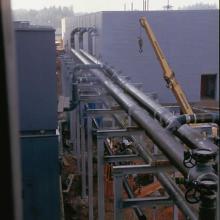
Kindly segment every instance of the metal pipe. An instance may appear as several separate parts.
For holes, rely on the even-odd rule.
[[[88,28],[82,27],[81,26],[79,33],[79,49],[83,49],[83,34],[88,31]]]
[[[91,70],[95,75],[99,79],[109,92],[116,100],[140,126],[144,129],[147,134],[154,142],[159,148],[170,160],[173,165],[181,172],[185,175],[187,175],[187,168],[182,164],[184,154],[183,147],[172,135],[172,134],[160,126],[158,122],[152,119],[148,113],[144,109],[140,108],[136,102],[131,98],[125,94],[123,90],[116,85],[99,70]],[[89,64],[90,62],[84,58],[81,54],[72,49],[72,52],[85,64]]]
[[[180,190],[178,192],[173,186],[173,185],[170,180],[167,180],[165,174],[163,175],[165,176],[158,175],[158,177],[161,182],[165,187],[168,191],[168,192],[175,200],[178,207],[182,210],[184,214],[190,218],[190,219],[195,220],[197,219],[196,215],[194,214],[186,202],[185,202],[183,194]],[[74,50],[71,51],[84,63],[89,63],[88,60],[83,57],[78,53]],[[145,156],[144,151],[142,148],[141,155],[147,162],[148,160],[148,159],[146,155]],[[176,145],[172,145],[178,148],[179,144],[177,141],[178,144]],[[108,79],[107,79],[106,80],[107,85],[109,81]],[[181,159],[179,161],[182,165],[182,159]],[[171,152],[173,150],[172,148]],[[124,103],[123,106],[124,108]],[[181,152],[180,154],[182,155]],[[185,167],[184,170],[185,172]],[[178,188],[177,185],[176,187]],[[182,150],[182,147],[181,148]]]
[[[176,116],[172,121],[171,120],[167,126],[167,129],[171,130],[173,132],[179,129],[182,125],[186,124],[201,123],[214,123],[218,124],[219,122],[219,114],[215,113],[198,113],[200,114],[196,114],[188,115],[187,114]]]
[[[75,50],[75,34],[80,31],[80,28],[77,27],[76,29],[75,27],[71,33],[71,41],[70,39],[71,44],[71,48],[74,48]]]
[[[80,50],[80,52],[84,55],[91,61],[97,64],[103,65],[103,67],[106,71],[108,77],[110,78],[121,87],[124,91],[130,95],[143,107],[155,118],[164,126],[167,126],[170,122],[174,120],[175,116],[167,109],[158,103],[157,103],[148,96],[125,80],[121,78],[117,72],[112,68],[104,64],[99,61],[94,57],[84,51]],[[196,130],[187,125],[182,125],[175,133],[176,137],[177,136],[182,140],[191,148],[208,148],[214,150],[212,151],[217,151],[217,146],[215,145],[209,140],[208,139],[204,140],[204,137]]]

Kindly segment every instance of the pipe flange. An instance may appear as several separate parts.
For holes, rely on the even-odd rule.
[[[212,160],[214,160],[217,154],[218,153],[209,149],[205,149],[199,148],[194,150],[193,151],[193,160],[194,158],[197,162],[202,163],[206,163]]]

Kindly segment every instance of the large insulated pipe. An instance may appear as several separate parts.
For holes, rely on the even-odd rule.
[[[175,118],[171,112],[167,109],[158,103],[157,103],[148,96],[125,80],[121,78],[117,72],[112,68],[111,68],[97,60],[97,59],[84,51],[80,50],[80,52],[84,55],[92,62],[102,65],[106,71],[109,78],[110,78],[116,83],[127,93],[133,97],[142,106],[155,118],[163,125],[166,126],[170,124]],[[194,149],[197,148],[208,148],[214,150],[212,151],[217,151],[217,146],[215,145],[209,140],[208,139],[204,140],[204,137],[196,130],[187,125],[183,125],[175,132],[176,136],[177,136],[185,142],[188,146],[189,147]]]
[[[199,114],[195,114],[189,115],[185,114],[174,117],[173,120],[171,120],[167,126],[167,130],[168,129],[172,131],[175,131],[179,129],[182,125],[186,124],[199,123],[214,123],[219,124],[219,114],[215,113],[197,113]]]
[[[75,27],[71,33],[71,39],[70,40],[71,44],[71,48],[74,48],[75,50],[75,34],[80,31],[80,29],[78,26],[76,29]]]
[[[95,27],[92,27],[88,28],[88,52],[91,54],[93,54],[93,39],[94,33],[95,35],[97,31]]]
[[[167,180],[165,175],[165,177],[161,174],[162,175],[158,175],[158,177],[161,182],[167,190],[170,195],[175,201],[177,205],[182,211],[182,212],[192,220],[196,220],[197,218],[195,214],[192,211],[186,202],[183,194],[180,190],[178,191],[176,190],[168,178]],[[87,64],[89,63],[87,59],[86,59],[74,50],[71,51],[84,63]],[[182,155],[182,146],[179,145],[179,142],[176,141],[177,144],[174,144],[174,148],[176,147],[178,152],[178,148],[180,151],[180,155]],[[141,157],[142,157],[147,161],[148,161],[147,154],[145,156],[145,152],[144,149],[139,149],[141,150],[140,153]],[[181,158],[178,156],[177,160],[182,164],[182,158]],[[106,79],[106,83],[108,84],[109,80],[110,79]],[[184,166],[183,170],[184,169],[183,173],[187,172],[186,171]],[[168,151],[172,151],[173,150],[169,147]],[[176,151],[176,150],[173,151],[177,153],[178,154]],[[155,132],[157,133],[156,129]],[[120,94],[119,95],[120,97]]]
[[[80,28],[79,35],[79,49],[83,49],[83,34],[88,31],[88,28],[83,27],[85,28]]]
[[[123,91],[120,87],[116,85],[107,77],[99,70],[91,70],[94,74],[100,81],[108,91],[115,99],[140,126],[144,129],[147,134],[164,154],[168,157],[171,162],[182,174],[186,176],[188,172],[187,168],[183,164],[184,149],[182,145],[174,138],[170,132],[161,127],[159,123],[150,117],[150,116],[143,108],[139,107],[137,103]],[[73,54],[79,58],[84,64],[90,64],[90,62],[86,59],[79,53],[72,49]]]

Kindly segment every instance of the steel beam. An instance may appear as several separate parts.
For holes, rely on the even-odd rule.
[[[122,178],[124,178],[120,175],[118,176],[114,176],[114,182],[113,186],[114,192],[114,220],[122,220],[123,218],[122,201],[123,196],[122,183]]]
[[[79,106],[77,106],[76,111],[76,133],[77,131],[76,136],[76,148],[77,164],[77,170],[80,174],[80,166],[81,168],[80,163],[81,156],[80,153],[80,115]]]
[[[105,205],[104,188],[104,140],[102,137],[98,136],[97,137],[97,157],[98,161],[97,165],[98,181],[98,219],[101,220],[105,219]]]
[[[80,96],[80,100],[86,102],[98,102],[103,101],[104,98],[105,100],[106,96],[92,95],[94,96]]]
[[[130,128],[124,129],[115,129],[103,130],[105,129],[96,130],[95,134],[96,133],[99,136],[105,137],[105,138],[109,137],[113,137],[130,136],[136,134],[136,135],[139,134],[143,134],[144,132],[143,130],[135,127],[136,128],[128,129]]]
[[[136,154],[131,154],[133,155],[117,155],[105,156],[104,158],[105,162],[109,163],[120,162],[132,161],[136,160],[140,160],[141,158],[140,156]]]
[[[120,113],[124,113],[124,110],[120,109],[89,109],[88,108],[87,113],[92,116],[98,116],[96,115],[103,116],[110,115]]]
[[[87,148],[88,172],[88,195],[89,213],[89,220],[93,220],[93,150],[92,133],[92,119],[89,115],[87,118]]]
[[[86,168],[85,151],[85,134],[84,119],[83,114],[84,116],[84,103],[80,102],[79,106],[80,110],[80,126],[81,136],[80,134],[81,142],[81,169],[82,185],[82,198],[85,198],[86,196]]]
[[[174,167],[173,166],[168,164],[158,165],[151,165],[146,164],[142,165],[127,165],[113,166],[113,175],[121,175],[136,174],[140,174],[155,173],[169,171],[173,171],[174,169]]]
[[[166,206],[170,206],[174,204],[173,200],[171,198],[167,197],[148,197],[144,198],[138,198],[124,199],[122,202],[122,207],[124,208],[139,207],[149,207]]]

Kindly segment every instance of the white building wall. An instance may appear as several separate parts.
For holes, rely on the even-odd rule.
[[[169,63],[188,98],[192,102],[200,101],[200,97],[201,75],[205,73],[215,73],[219,75],[219,51],[218,28],[219,24],[218,15],[218,10],[206,10],[202,11],[153,11],[143,12],[137,11],[127,12],[102,12],[90,14],[74,18],[74,26],[83,27],[96,26],[98,34],[94,39],[94,53],[96,57],[108,63],[113,66],[118,70],[122,70],[124,74],[130,76],[133,82],[142,82],[146,92],[154,92],[158,93],[160,102],[169,103],[175,102],[174,96],[166,86],[161,68],[147,37],[143,29],[140,28],[139,19],[142,16],[146,16]],[[140,34],[140,29],[144,43],[144,52],[140,54],[137,41],[137,38]],[[219,100],[219,85],[217,82],[216,99]]]
[[[66,17],[68,18],[62,18],[61,21],[61,31],[63,43],[64,48],[69,49],[70,49],[70,35],[73,28],[73,19],[75,18],[71,17]]]

